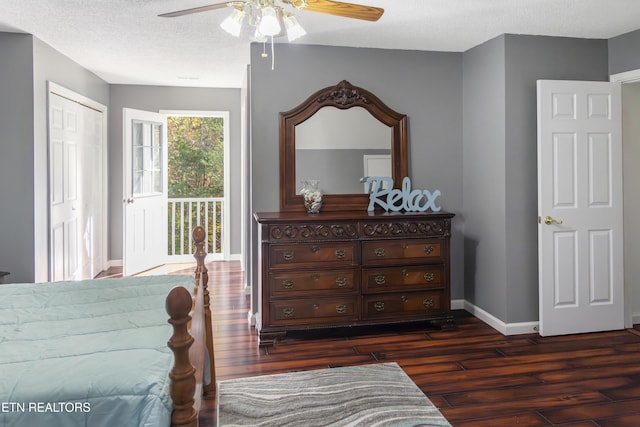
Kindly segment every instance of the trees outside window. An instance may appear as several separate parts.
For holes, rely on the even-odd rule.
[[[218,117],[169,116],[168,121],[168,195],[169,199],[184,199],[224,197],[224,118]],[[180,226],[188,228],[190,215],[192,226],[198,225],[197,219],[199,214],[201,225],[205,226],[204,221],[208,217],[209,242],[216,242],[214,247],[208,247],[209,253],[217,253],[221,251],[222,238],[221,240],[222,210],[214,203],[201,203],[198,210],[195,206],[176,204],[175,223],[169,222],[169,236],[173,235],[180,240]],[[190,253],[189,242],[174,241],[176,248],[182,246],[182,253]],[[169,241],[169,254],[173,242]],[[173,226],[175,233],[170,233]]]

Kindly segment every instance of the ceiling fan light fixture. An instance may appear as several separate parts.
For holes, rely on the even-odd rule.
[[[291,42],[305,35],[307,33],[304,29],[299,23],[295,17],[291,14],[287,13],[284,18],[284,24],[286,29],[289,42]]]
[[[269,6],[265,7],[261,10],[261,17],[260,22],[258,28],[261,34],[265,36],[275,36],[280,33],[281,29],[278,19],[276,11],[273,7]]]
[[[220,25],[221,28],[230,34],[236,37],[240,37],[240,34],[245,13],[244,9],[236,8],[232,12]]]

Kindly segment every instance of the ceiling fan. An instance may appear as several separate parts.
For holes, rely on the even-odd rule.
[[[233,1],[214,4],[161,14],[157,16],[164,17],[175,17],[228,7],[233,7],[237,9],[243,9],[251,6],[259,10],[269,7],[277,7],[278,3],[284,4],[300,10],[312,11],[350,18],[372,21],[377,21],[384,14],[384,9],[376,7],[329,0],[246,0],[242,1]]]
[[[290,11],[286,10],[284,6],[288,6],[292,8],[369,21],[376,21],[384,14],[384,9],[376,7],[336,1],[332,0],[235,0],[223,3],[219,3],[171,12],[158,15],[160,17],[176,17],[218,9],[232,7],[234,11],[219,26],[233,36],[240,37],[244,19],[248,14],[248,24],[255,29],[252,37],[253,41],[265,42],[270,36],[271,40],[272,62],[272,69],[274,69],[274,37],[286,34],[290,42],[306,34],[304,30]],[[264,50],[261,57],[265,58],[269,56]]]

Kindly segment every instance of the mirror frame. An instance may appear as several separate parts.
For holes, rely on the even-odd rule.
[[[279,114],[280,153],[280,211],[305,212],[303,197],[296,194],[295,126],[302,123],[311,117],[322,107],[331,106],[343,110],[358,106],[364,108],[375,118],[391,128],[392,176],[395,188],[400,188],[403,178],[408,175],[407,116],[392,109],[370,92],[352,85],[348,81],[344,80],[334,86],[329,86],[314,93],[302,103],[293,109]],[[321,211],[334,211],[367,210],[369,202],[369,194],[324,194]]]

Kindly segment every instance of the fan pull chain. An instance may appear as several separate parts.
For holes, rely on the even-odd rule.
[[[273,34],[271,37],[271,50],[272,68],[271,66],[272,71],[274,70],[275,60],[274,47]]]
[[[274,45],[273,36],[271,36],[271,56],[272,62],[271,66],[272,72],[275,68],[275,60]],[[269,56],[266,52],[266,42],[263,42],[263,51],[261,55],[262,58],[266,58]]]

